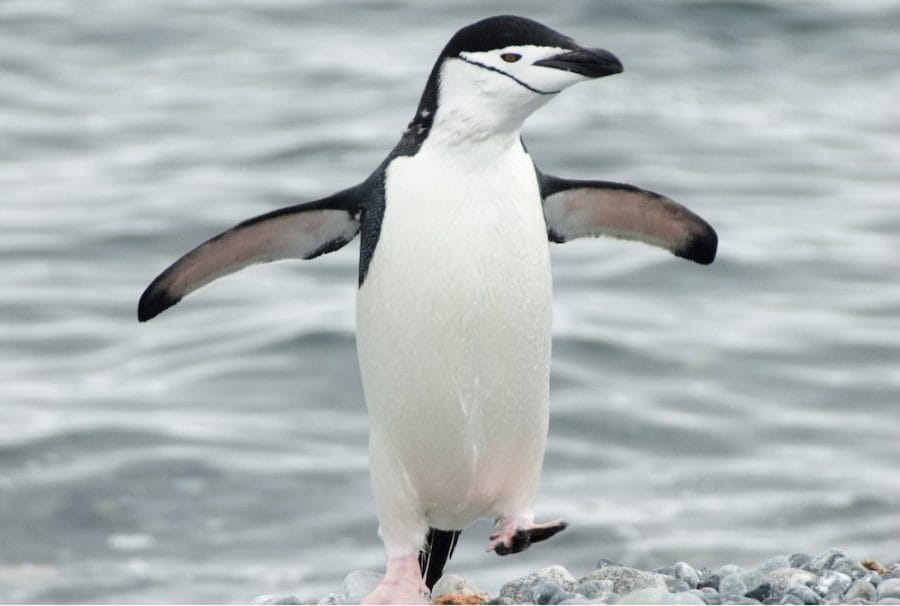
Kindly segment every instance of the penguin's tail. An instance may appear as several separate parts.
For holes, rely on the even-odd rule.
[[[426,538],[424,548],[419,554],[419,562],[426,585],[430,591],[442,575],[445,565],[451,558],[461,532],[460,530],[441,530],[431,527]]]

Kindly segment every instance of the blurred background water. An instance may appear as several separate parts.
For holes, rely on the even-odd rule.
[[[900,559],[900,2],[795,1],[387,1],[187,0],[181,1],[6,0],[0,4],[0,602],[245,602],[262,593],[292,593],[309,599],[337,589],[349,570],[384,566],[367,474],[367,425],[353,338],[358,243],[311,262],[260,266],[215,283],[146,326],[135,321],[137,296],[156,274],[190,247],[246,217],[327,194],[364,179],[394,144],[412,113],[437,52],[456,29],[484,16],[508,12],[527,15],[623,58],[625,74],[569,89],[529,121],[524,138],[540,167],[557,175],[627,181],[668,194],[704,216],[720,233],[720,258],[707,269],[640,245],[599,239],[554,246],[555,318],[551,432],[537,516],[565,517],[573,526],[553,541],[508,559],[483,553],[491,525],[484,521],[464,533],[450,570],[495,593],[506,579],[557,562],[582,575],[602,556],[637,566],[754,564],[771,555],[840,546],[853,556]]]

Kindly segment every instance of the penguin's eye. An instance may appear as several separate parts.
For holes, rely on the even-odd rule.
[[[505,62],[512,63],[516,62],[521,59],[522,55],[517,53],[505,53],[500,56]]]

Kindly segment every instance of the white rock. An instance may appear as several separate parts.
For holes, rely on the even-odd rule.
[[[468,583],[466,579],[452,574],[448,574],[441,577],[435,584],[431,593],[433,599],[449,593],[454,593],[464,595],[480,595],[488,597],[487,595]]]
[[[374,571],[358,570],[350,573],[346,576],[343,582],[343,593],[348,604],[360,604],[364,598],[376,588],[383,578],[384,574]]]
[[[700,605],[705,604],[701,598],[688,592],[684,592],[672,594],[664,589],[653,587],[639,589],[623,596],[619,601],[618,604],[696,604]]]

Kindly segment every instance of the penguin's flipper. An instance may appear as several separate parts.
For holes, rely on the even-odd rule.
[[[604,181],[571,180],[538,173],[549,240],[559,243],[586,236],[610,236],[623,239],[640,241],[667,249],[675,255],[705,265],[713,262],[717,248],[717,234],[707,222],[685,207],[665,196],[627,184]]]
[[[353,239],[359,230],[360,198],[358,187],[344,190],[324,199],[276,210],[245,221],[201,244],[179,259],[154,279],[141,296],[138,307],[138,319],[142,322],[147,321],[178,302],[186,295],[220,277],[237,271],[249,265],[290,258],[309,259],[339,249]]]

